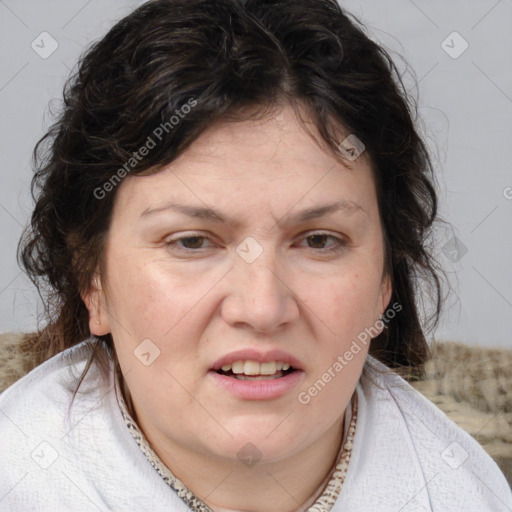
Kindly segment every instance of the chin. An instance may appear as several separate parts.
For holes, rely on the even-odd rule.
[[[230,440],[229,448],[226,453],[230,453],[232,458],[249,466],[253,463],[272,463],[286,458],[300,449],[299,447],[291,444],[290,439],[298,443],[300,441],[295,434],[284,432],[278,433],[274,426],[274,431],[270,430],[263,431],[254,429],[254,436],[250,435],[251,430],[247,429],[242,435],[238,436],[234,435],[234,439]]]

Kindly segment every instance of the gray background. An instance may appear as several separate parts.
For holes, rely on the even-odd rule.
[[[404,79],[418,101],[421,129],[432,150],[440,188],[441,214],[451,225],[437,231],[435,251],[450,277],[453,291],[448,299],[442,323],[434,334],[437,339],[459,341],[473,345],[512,347],[509,329],[512,315],[512,72],[510,64],[512,53],[512,0],[414,0],[350,0],[341,4],[365,23],[371,36],[389,50],[404,73]],[[52,121],[48,108],[51,100],[57,109],[65,79],[85,46],[105,33],[114,23],[143,2],[124,0],[109,2],[94,0],[0,0],[0,106],[1,110],[0,211],[1,248],[0,257],[0,331],[28,331],[34,328],[41,310],[35,289],[16,264],[16,246],[23,226],[28,220],[32,205],[29,193],[32,148]],[[48,32],[59,46],[48,58],[42,58],[31,46],[33,41],[47,52],[52,42],[41,32]],[[410,69],[400,60],[399,55],[404,57]],[[414,80],[420,81],[417,89]]]

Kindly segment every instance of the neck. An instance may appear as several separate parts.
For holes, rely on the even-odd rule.
[[[287,458],[274,462],[246,467],[238,461],[214,458],[210,455],[187,450],[167,439],[163,442],[149,432],[145,433],[152,446],[158,447],[157,453],[162,461],[182,483],[215,512],[234,511],[269,512],[296,512],[317,492],[319,487],[337,463],[344,426],[344,414],[341,419],[330,427],[320,439],[303,450]]]
[[[319,486],[325,487],[328,482],[323,482],[333,470],[338,461],[343,439],[345,413],[327,429],[324,434],[313,443],[302,450],[284,459],[269,463],[258,463],[249,467],[242,464],[237,460],[216,457],[211,454],[189,449],[169,438],[161,438],[158,432],[137,420],[137,413],[125,382],[121,378],[121,387],[127,409],[164,465],[192,492],[215,512],[249,511],[254,512],[294,512],[306,510],[302,506],[320,491]]]

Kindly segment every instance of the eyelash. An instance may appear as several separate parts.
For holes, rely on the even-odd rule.
[[[309,238],[316,236],[325,236],[336,241],[335,245],[327,249],[319,249],[314,252],[327,253],[339,252],[347,246],[347,240],[322,232],[314,232],[303,238],[300,240],[306,240]],[[197,234],[192,234],[188,236],[169,240],[165,242],[165,246],[169,248],[175,249],[180,252],[198,252],[204,248],[193,249],[181,247],[177,243],[184,240],[197,239],[211,240],[208,236]]]

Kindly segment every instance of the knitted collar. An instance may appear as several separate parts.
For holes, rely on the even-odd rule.
[[[345,421],[350,423],[345,423],[344,436],[335,464],[313,495],[303,505],[296,509],[296,512],[330,512],[341,490],[349,465],[357,422],[358,402],[357,392],[354,390],[349,406],[349,413],[345,417]],[[116,368],[114,375],[115,392],[118,404],[128,430],[147,459],[160,476],[177,494],[193,512],[215,512],[182,483],[162,461],[153,449],[133,418],[134,414],[129,400],[125,401],[124,395],[125,391],[124,383],[120,373]]]

